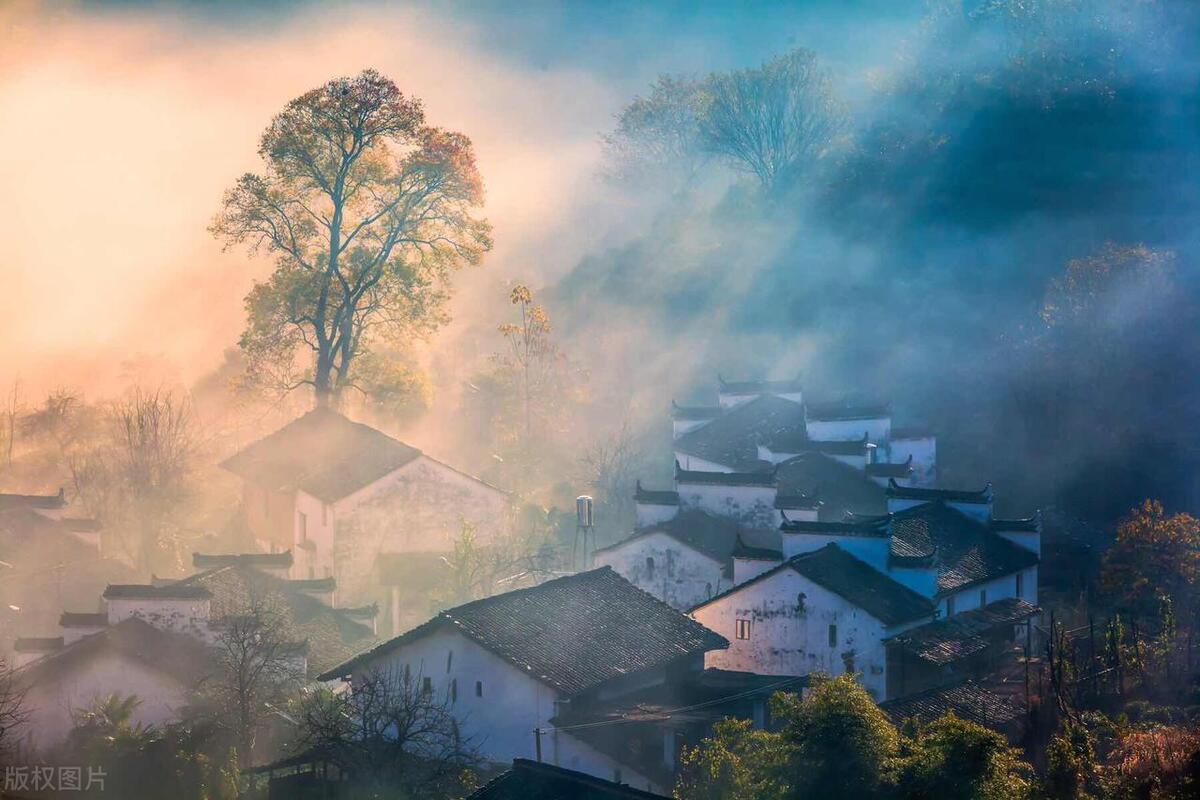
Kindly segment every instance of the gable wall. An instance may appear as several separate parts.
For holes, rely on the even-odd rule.
[[[904,463],[911,454],[913,471],[910,485],[919,486],[933,486],[936,482],[936,436],[918,438],[892,439],[888,444],[888,461],[892,463]]]
[[[111,651],[75,665],[43,681],[35,682],[28,692],[25,706],[31,714],[23,732],[29,735],[32,748],[43,751],[63,741],[73,726],[72,712],[90,706],[96,699],[115,693],[124,696],[135,695],[142,701],[134,714],[134,721],[148,725],[159,726],[177,719],[180,711],[187,703],[191,693],[189,688],[142,663]],[[28,676],[36,681],[37,672],[33,670]]]
[[[716,516],[737,521],[750,527],[769,528],[774,526],[778,517],[774,507],[776,494],[775,487],[743,486],[729,486],[677,483],[681,509],[700,509]]]
[[[882,642],[886,629],[882,623],[846,601],[790,569],[784,569],[692,612],[695,619],[728,639],[731,647],[706,653],[705,666],[768,675],[806,675],[819,671],[838,676],[847,670],[843,654],[853,653],[853,668],[861,674],[862,683],[877,701],[885,699],[886,677],[886,657]],[[735,632],[737,619],[750,620],[750,639],[738,639]],[[837,625],[837,645],[831,648],[828,641],[829,624]],[[804,611],[799,610],[798,594],[806,594]]]
[[[888,441],[890,437],[891,425],[890,417],[847,420],[807,420],[806,427],[809,438],[818,441],[853,441],[860,440],[866,431],[870,442],[877,444]]]
[[[628,581],[679,610],[686,610],[729,587],[731,583],[722,575],[722,565],[706,555],[686,546],[666,533],[656,532],[617,545],[595,554],[594,566],[610,566]],[[652,573],[647,562],[648,557],[655,561]]]
[[[557,714],[556,701],[561,699],[557,691],[534,679],[471,640],[455,632],[442,630],[419,638],[390,653],[384,654],[356,672],[361,675],[370,670],[394,670],[395,676],[402,676],[406,664],[416,685],[425,677],[431,678],[435,699],[450,702],[452,681],[457,681],[457,699],[448,706],[458,722],[462,734],[487,760],[508,766],[514,758],[536,759],[535,728],[543,728],[543,761],[608,779],[620,768],[624,781],[640,787],[651,785],[649,779],[603,755],[569,734],[555,731],[549,720]],[[483,697],[475,697],[475,681],[483,681]]]

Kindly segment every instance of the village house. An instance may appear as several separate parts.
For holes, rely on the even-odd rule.
[[[0,494],[0,638],[0,647],[7,651],[13,644],[11,637],[32,635],[56,625],[58,610],[65,606],[91,602],[109,582],[133,579],[132,562],[109,538],[100,521],[90,517],[73,508],[61,489],[55,494]]]
[[[538,798],[570,798],[574,800],[670,800],[667,796],[644,791],[625,784],[598,778],[584,773],[526,759],[515,759],[510,769],[491,781],[469,796],[467,800],[534,800]]]
[[[264,599],[282,614],[285,638],[293,643],[296,673],[314,676],[375,643],[373,607],[338,609],[327,604],[333,594],[320,582],[287,578],[292,566],[291,552],[272,554],[193,554],[193,567],[200,571],[184,579],[157,579],[150,584],[112,584],[103,591],[100,612],[63,611],[59,619],[59,636],[17,639],[15,648],[18,679],[27,690],[29,745],[37,751],[61,742],[73,725],[73,714],[110,695],[139,698],[133,721],[153,727],[176,721],[187,712],[198,683],[216,669],[211,648],[219,639],[224,621],[245,612],[254,597]]]
[[[577,732],[560,725],[561,720],[585,714],[588,709],[606,709],[632,693],[665,688],[703,674],[705,653],[728,646],[725,639],[634,586],[606,567],[557,579],[449,609],[416,628],[371,649],[320,676],[321,680],[347,679],[353,692],[355,682],[373,673],[401,675],[449,706],[462,732],[488,761],[508,763],[517,758],[534,759],[651,791],[663,791],[670,787],[675,753],[674,741],[658,733],[654,746],[627,758],[618,748],[630,741],[629,729],[602,732],[593,725]]]
[[[290,550],[296,555],[290,577],[301,579],[335,578],[344,605],[381,604],[389,631],[398,631],[410,597],[401,581],[388,580],[380,558],[395,554],[441,554],[450,551],[465,522],[473,526],[481,543],[492,541],[507,527],[511,501],[507,493],[366,425],[355,423],[333,410],[316,409],[242,450],[221,464],[243,480],[242,523],[257,546],[268,553]]]

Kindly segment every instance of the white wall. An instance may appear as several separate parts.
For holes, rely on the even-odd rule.
[[[803,553],[814,552],[829,544],[836,544],[844,550],[882,573],[886,573],[888,568],[888,557],[890,546],[890,536],[850,536],[833,533],[783,531],[781,535],[783,555],[786,559]]]
[[[506,494],[428,457],[421,456],[383,479],[335,503],[336,531],[331,560],[341,602],[348,606],[375,601],[375,563],[379,553],[448,552],[461,532],[461,519],[474,523],[479,543],[485,545],[499,537],[508,527],[511,502]]]
[[[912,455],[912,486],[933,486],[936,482],[936,436],[927,436],[916,438],[891,439],[888,445],[889,451],[889,463],[903,463]]]
[[[297,491],[295,500],[294,543],[292,550],[294,559],[290,577],[300,579],[331,577],[334,573],[333,554],[338,506],[327,503],[303,491]],[[300,514],[305,515],[305,526],[309,547],[303,546],[301,535]]]
[[[534,729],[554,730],[549,720],[556,715],[556,701],[561,699],[556,691],[520,671],[494,654],[455,632],[437,631],[380,656],[359,671],[360,675],[373,669],[394,670],[395,676],[403,675],[406,664],[418,687],[423,677],[431,678],[435,698],[449,700],[451,681],[457,681],[457,700],[450,705],[462,733],[484,758],[507,766],[515,758],[535,759],[536,755]],[[563,731],[543,734],[543,761],[611,780],[617,769],[621,770],[622,780],[638,788],[652,786],[651,781]],[[483,681],[483,697],[476,697],[475,681]]]
[[[817,420],[809,419],[805,425],[809,438],[818,441],[851,441],[860,440],[865,431],[870,442],[877,444],[890,440],[891,422],[890,417],[843,420]]]
[[[778,518],[775,508],[776,489],[771,486],[729,486],[683,483],[676,484],[681,509],[700,509],[716,516],[738,521],[750,527],[772,528]]]
[[[948,595],[939,601],[939,609],[944,617],[948,614],[948,599],[953,597],[955,614],[980,608],[981,591],[986,593],[986,605],[999,600],[1016,597],[1016,578],[1014,573]],[[1022,595],[1021,600],[1037,605],[1037,566],[1022,571],[1023,578]]]
[[[211,601],[207,599],[139,598],[111,598],[106,600],[109,625],[113,626],[126,619],[136,617],[158,628],[186,633],[206,635]]]
[[[1036,531],[1029,532],[1023,531],[995,531],[996,534],[1012,542],[1018,546],[1035,553],[1040,557],[1041,551],[1041,537],[1040,532]]]
[[[669,521],[679,513],[679,505],[663,505],[652,503],[637,502],[635,508],[635,526],[639,529]]]
[[[768,675],[805,675],[819,671],[835,675],[845,673],[847,665],[843,655],[853,653],[853,669],[860,673],[863,685],[878,701],[886,698],[886,654],[881,640],[889,633],[886,626],[840,597],[822,588],[791,569],[783,569],[694,611],[692,617],[728,639],[730,648],[706,653],[705,666]],[[750,621],[750,639],[737,639],[736,632],[738,618]],[[836,646],[829,646],[829,626],[837,625]],[[803,613],[799,610],[798,596],[805,593]]]
[[[729,473],[736,471],[731,467],[710,461],[679,451],[675,451],[674,456],[675,460],[683,469],[688,470],[702,472]]]
[[[777,566],[782,562],[778,559],[740,558],[733,558],[734,585],[739,585]]]
[[[157,727],[177,719],[180,711],[190,701],[190,689],[143,663],[111,652],[107,652],[35,684],[27,692],[25,706],[31,716],[23,731],[30,735],[32,748],[42,751],[61,742],[72,728],[72,711],[88,707],[97,699],[115,693],[125,696],[136,695],[142,702],[134,714],[134,721]]]
[[[625,579],[677,609],[685,610],[730,587],[729,581],[723,577],[721,564],[710,557],[683,544],[665,533],[655,532],[632,539],[595,553],[594,562],[595,567],[610,566]],[[654,569],[650,570],[647,559],[653,559]]]

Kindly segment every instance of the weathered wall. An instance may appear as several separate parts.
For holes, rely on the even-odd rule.
[[[809,438],[818,441],[852,441],[861,440],[865,431],[870,442],[877,444],[890,440],[891,424],[890,416],[878,418],[843,420],[807,420],[806,427]]]
[[[936,482],[936,436],[909,438],[893,438],[888,443],[888,462],[893,463],[904,463],[911,455],[913,471],[911,479],[913,486],[933,486]]]
[[[534,759],[537,755],[533,729],[554,730],[549,720],[556,715],[557,692],[532,678],[470,640],[454,632],[439,631],[422,637],[376,659],[363,667],[359,674],[375,669],[390,671],[397,676],[403,675],[406,664],[417,687],[425,677],[430,678],[434,696],[447,702],[459,725],[461,733],[487,760],[508,766],[514,758]],[[569,734],[560,732],[543,734],[543,761],[611,780],[619,768],[624,781],[638,788],[646,788],[652,785],[649,779],[615,762]],[[482,697],[476,695],[476,681],[482,682]]]
[[[948,600],[953,597],[955,614],[980,608],[982,599],[988,604],[1004,599],[1016,597],[1016,576],[1014,574],[994,579],[945,596],[939,600],[939,609],[944,617],[948,612]],[[1037,566],[1022,571],[1023,577],[1021,599],[1035,605],[1037,601]],[[981,592],[986,593],[986,598],[981,597]]]
[[[640,529],[665,522],[674,518],[679,512],[679,505],[665,505],[636,502],[635,521],[636,527]]]
[[[774,527],[778,518],[775,508],[776,489],[772,487],[746,486],[726,486],[703,484],[677,483],[681,509],[699,509],[716,516],[737,521],[749,527],[766,528]]]
[[[114,693],[124,696],[135,695],[142,701],[132,716],[134,722],[156,726],[178,719],[179,711],[190,701],[191,689],[140,662],[109,652],[80,664],[33,685],[27,693],[25,708],[32,714],[24,730],[31,738],[30,744],[35,751],[42,751],[62,742],[73,726],[72,712],[92,705],[95,700]]]
[[[791,569],[782,569],[694,611],[692,617],[731,641],[728,649],[706,653],[705,667],[752,672],[767,675],[805,675],[820,671],[837,676],[849,670],[860,672],[863,686],[878,700],[886,699],[886,658],[882,640],[887,634],[885,626],[842,598],[822,588]],[[740,619],[750,621],[749,639],[737,639],[736,621]],[[836,625],[836,643],[831,647],[829,640],[829,625]],[[801,592],[805,595],[802,608],[799,602]]]
[[[156,598],[152,599],[134,598],[113,598],[106,601],[109,625],[111,626],[130,618],[136,617],[160,629],[171,630],[207,637],[207,623],[210,611],[210,600]]]
[[[665,533],[657,532],[638,537],[597,552],[594,561],[595,566],[610,566],[627,580],[677,609],[685,610],[728,588],[731,583],[722,575],[722,566],[717,561],[683,544]]]
[[[343,604],[354,605],[377,600],[374,570],[378,553],[448,552],[461,532],[463,519],[475,525],[479,543],[485,545],[496,540],[507,528],[509,517],[509,498],[505,493],[423,455],[384,479],[335,504],[336,536],[332,551],[332,565]]]

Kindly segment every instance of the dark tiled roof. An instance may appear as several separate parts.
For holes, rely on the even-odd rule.
[[[907,426],[892,427],[890,434],[890,440],[896,440],[930,438],[935,436],[934,432],[929,428],[920,426],[906,425]]]
[[[862,471],[820,453],[805,453],[783,462],[776,469],[778,492],[783,495],[802,493],[818,497],[822,500],[820,518],[830,520],[842,520],[847,512],[870,514],[886,513],[886,500],[883,488],[864,475]]]
[[[302,579],[287,579],[287,585],[291,588],[299,591],[322,592],[332,592],[336,590],[336,579],[332,577],[324,578]]]
[[[200,586],[194,586],[172,582],[164,585],[128,584],[109,584],[102,595],[106,599],[193,599],[198,600],[209,599],[213,596],[208,590]]]
[[[780,432],[804,425],[803,405],[772,395],[764,395],[729,410],[703,427],[684,434],[674,442],[674,450],[734,469],[750,469],[758,466],[757,441]]]
[[[694,484],[728,486],[747,486],[772,487],[776,486],[774,472],[716,472],[683,470],[676,462],[675,478],[676,484]]]
[[[811,440],[803,430],[792,430],[778,433],[763,441],[764,446],[776,453],[796,453],[813,452],[834,455],[864,455],[871,446],[865,433],[861,440]]]
[[[636,483],[634,498],[636,502],[644,504],[677,506],[679,503],[679,497],[678,492],[671,490],[650,490],[643,487],[639,478]]]
[[[703,607],[740,591],[785,569],[792,569],[819,585],[860,608],[886,625],[892,625],[932,615],[935,609],[930,601],[851,555],[835,544],[829,544],[817,550],[795,556],[782,564],[697,605],[693,610]]]
[[[886,490],[887,498],[905,499],[923,502],[931,502],[938,501],[977,504],[986,504],[992,501],[993,494],[991,484],[986,484],[981,490],[957,490],[914,487],[904,487],[891,480]]]
[[[513,767],[469,796],[468,800],[605,800],[626,798],[630,800],[670,800],[665,796],[635,789],[628,786],[548,764],[521,759],[515,759]]]
[[[334,502],[374,482],[419,457],[421,451],[366,425],[354,422],[331,410],[318,409],[308,413],[229,458],[221,466],[245,479],[272,489],[299,488],[326,502]]]
[[[886,418],[891,416],[891,410],[889,405],[885,403],[865,404],[856,404],[843,402],[813,403],[806,404],[807,418],[816,421],[831,421]]]
[[[912,455],[906,461],[901,463],[889,463],[879,462],[867,464],[864,472],[869,476],[874,477],[903,478],[908,476],[913,472],[912,463]]]
[[[15,640],[13,646],[15,651],[19,653],[42,653],[55,651],[61,649],[64,644],[64,638],[60,636],[58,637],[20,637]]]
[[[60,617],[59,623],[61,627],[87,627],[106,626],[108,621],[107,613],[91,613],[71,612],[63,611]]]
[[[992,519],[990,522],[990,527],[993,531],[1002,532],[1022,532],[1033,533],[1041,531],[1041,519],[1040,512],[1031,517],[1022,519]]]
[[[785,380],[760,380],[738,381],[726,381],[718,375],[719,388],[722,393],[733,394],[794,393],[802,390],[801,382],[798,378]]]
[[[306,641],[309,647],[307,665],[311,676],[343,661],[355,653],[377,641],[371,628],[361,622],[361,618],[340,609],[331,608],[319,599],[297,589],[292,582],[269,574],[240,561],[234,564],[216,567],[185,578],[179,585],[202,587],[211,592],[213,597],[210,616],[215,621],[244,614],[253,597],[281,597],[280,606],[285,616],[288,638],[298,641]]]
[[[737,558],[757,560],[782,561],[783,557],[781,549],[775,548],[756,546],[747,543],[739,536],[736,541],[735,546],[731,554],[733,558]]]
[[[60,509],[66,506],[64,491],[61,487],[56,495],[39,495],[0,493],[0,510],[15,508],[44,509]]]
[[[780,527],[781,532],[808,533],[819,533],[843,536],[872,537],[882,538],[889,536],[888,517],[869,517],[860,520],[837,522],[832,521],[784,520]]]
[[[209,569],[215,567],[242,564],[252,567],[271,568],[284,568],[291,567],[293,563],[293,556],[290,550],[278,553],[205,554],[201,553],[193,553],[192,563],[194,568],[201,569]]]
[[[783,510],[798,509],[814,509],[819,508],[822,504],[821,500],[816,497],[803,494],[777,494],[775,502],[775,508]]]
[[[722,414],[724,410],[719,406],[701,406],[689,407],[681,406],[672,401],[672,418],[676,420],[699,421],[713,419]]]
[[[775,551],[780,548],[780,539],[777,531],[761,531],[748,529],[731,519],[711,514],[699,509],[687,509],[679,513],[670,520],[645,527],[626,539],[596,551],[601,552],[620,547],[630,542],[657,533],[662,533],[711,558],[722,565],[728,574],[732,574],[732,559],[739,540],[748,546],[759,547]]]
[[[449,628],[472,640],[539,681],[568,694],[582,692],[610,680],[674,662],[681,658],[728,646],[725,639],[628,582],[611,569],[606,567],[545,582],[535,587],[513,591],[443,611],[428,622],[363,653],[319,677],[324,680],[342,677],[375,659],[435,630]]]
[[[985,650],[991,645],[987,633],[1017,623],[1038,612],[1038,608],[1020,599],[1008,598],[989,604],[982,608],[965,612],[910,629],[888,640],[889,646],[897,647],[922,660],[935,665],[951,664]]]
[[[973,682],[969,681],[955,686],[943,687],[881,703],[880,708],[886,712],[894,723],[898,725],[909,719],[915,719],[926,724],[952,711],[957,717],[988,727],[1002,729],[1017,721],[1023,713],[1022,709],[1010,699],[989,690]]]
[[[891,557],[898,563],[911,562],[933,563],[937,570],[937,592],[943,594],[963,589],[971,585],[1014,573],[1038,563],[1037,555],[990,531],[985,524],[938,501],[917,506],[892,515]]]

